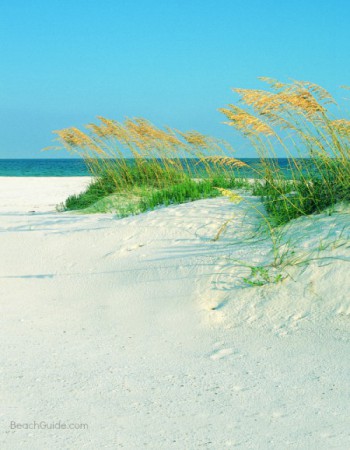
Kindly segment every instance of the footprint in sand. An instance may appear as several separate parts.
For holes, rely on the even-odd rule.
[[[213,360],[217,360],[222,359],[232,354],[233,352],[234,351],[230,348],[226,348],[219,350],[215,351],[210,355],[210,359]]]
[[[309,315],[306,313],[295,313],[297,314],[292,314],[287,317],[281,324],[277,325],[273,328],[274,333],[277,335],[282,337],[287,335],[294,331],[298,330],[298,329],[300,325],[303,321],[307,320]]]
[[[141,244],[136,244],[128,247],[127,246],[126,251],[130,252],[131,251],[137,250],[137,249],[145,246],[145,244],[143,243],[139,243]]]

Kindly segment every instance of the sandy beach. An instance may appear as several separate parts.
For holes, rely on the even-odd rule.
[[[242,262],[261,267],[272,258],[270,241],[254,235],[259,215],[244,202],[236,205],[223,198],[196,201],[121,219],[112,214],[85,215],[55,212],[55,205],[87,186],[88,178],[4,178],[0,179],[0,228],[1,370],[1,449],[169,449],[350,449],[349,351],[350,347],[350,291],[349,208],[341,205],[336,213],[297,219],[288,227],[285,240],[294,244],[297,264],[286,267],[289,276],[284,281],[251,287],[242,281],[251,271]],[[35,423],[76,425],[75,429],[28,429],[25,425]],[[212,240],[224,222],[231,219],[229,226],[217,242]],[[25,426],[11,429],[11,422]],[[259,200],[249,198],[259,209]]]

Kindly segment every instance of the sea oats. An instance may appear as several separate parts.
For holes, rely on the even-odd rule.
[[[181,133],[181,135],[185,140],[188,144],[198,147],[206,147],[208,144],[208,137],[196,131],[190,131],[185,133]]]
[[[338,119],[330,122],[331,128],[332,126],[334,130],[341,135],[341,136],[350,138],[350,120],[342,119]]]
[[[294,85],[303,89],[307,89],[315,97],[320,101],[321,101],[325,104],[329,103],[336,104],[336,103],[332,95],[325,89],[317,84],[306,81],[298,81],[294,80]]]
[[[85,127],[89,130],[90,130],[99,137],[104,138],[109,136],[107,128],[103,126],[99,126],[95,124],[91,123],[92,124],[87,124]]]
[[[267,136],[274,135],[273,129],[267,124],[257,117],[249,113],[243,109],[231,104],[228,108],[224,108],[218,109],[231,121],[226,124],[234,127],[242,133],[247,135],[256,133],[263,134]]]
[[[247,89],[233,89],[233,91],[239,94],[242,100],[246,105],[251,106],[254,110],[260,114],[266,115],[270,114],[273,109],[274,103],[275,98],[276,98],[275,94],[265,91],[261,90]]]
[[[260,157],[260,176],[266,183],[255,188],[261,194],[267,212],[273,219],[275,224],[281,224],[301,215],[319,212],[340,200],[349,200],[350,196],[349,180],[350,176],[349,147],[350,121],[346,119],[332,120],[327,109],[328,104],[336,104],[330,93],[316,84],[306,81],[293,81],[289,83],[281,83],[277,80],[265,77],[261,79],[270,86],[271,91],[248,89],[233,89],[240,97],[239,106],[231,105],[220,110],[229,120],[228,124],[247,136]],[[289,160],[288,176],[290,180],[286,181],[286,173],[278,166],[276,157],[283,151]],[[273,134],[275,139],[261,139],[260,133],[269,136]]]
[[[248,165],[242,161],[238,159],[232,157],[224,156],[207,156],[203,158],[198,162],[205,161],[211,162],[220,166],[237,167],[248,167]]]
[[[98,118],[102,123],[104,125],[102,128],[103,132],[104,132],[106,137],[113,137],[120,141],[123,144],[127,144],[129,141],[129,135],[127,131],[123,125],[116,121],[105,118],[101,116],[98,116]]]
[[[257,78],[271,86],[274,90],[278,91],[285,88],[287,86],[289,86],[285,83],[283,83],[279,81],[276,79],[268,77],[259,77]]]
[[[318,113],[324,113],[326,110],[307,89],[300,88],[294,91],[290,91],[284,92],[277,94],[279,98],[280,102],[280,107],[284,108],[287,106],[295,110],[302,111],[306,117],[311,117]]]

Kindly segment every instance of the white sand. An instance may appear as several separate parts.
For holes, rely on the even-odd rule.
[[[47,177],[43,178],[39,177],[0,177],[0,211],[9,212],[17,212],[26,213],[32,211],[54,211],[56,206],[65,200],[69,195],[83,191],[91,181],[91,177]]]
[[[54,204],[84,187],[89,180],[82,178],[0,178],[0,270],[2,386],[1,449],[164,449],[350,449],[349,425],[350,251],[346,244],[349,233],[349,210],[345,208],[333,216],[322,215],[295,221],[287,232],[288,238],[295,242],[297,259],[314,258],[307,266],[287,268],[293,278],[261,287],[248,287],[241,280],[251,272],[237,260],[263,266],[271,261],[270,241],[255,238],[248,242],[259,216],[244,203],[233,205],[224,198],[200,201],[159,210],[135,217],[117,220],[111,215],[85,216],[54,212]],[[86,430],[10,429],[10,421],[24,424],[36,421],[89,424]],[[234,220],[219,242],[210,241],[221,224],[234,215]],[[322,247],[329,246],[316,257],[320,242]]]

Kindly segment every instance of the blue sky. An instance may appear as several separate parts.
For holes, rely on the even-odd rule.
[[[326,1],[218,0],[148,0],[49,0],[0,0],[0,158],[17,158],[66,157],[66,153],[40,153],[41,149],[52,144],[52,130],[74,125],[79,127],[94,120],[99,115],[121,120],[125,117],[146,117],[158,125],[168,125],[184,130],[192,129],[226,139],[237,149],[237,156],[254,156],[249,146],[239,139],[232,129],[222,124],[224,117],[216,110],[235,99],[231,87],[262,87],[257,76],[269,76],[283,80],[290,78],[313,81],[328,89],[338,98],[345,95],[338,87],[350,83],[350,2],[343,0]]]

